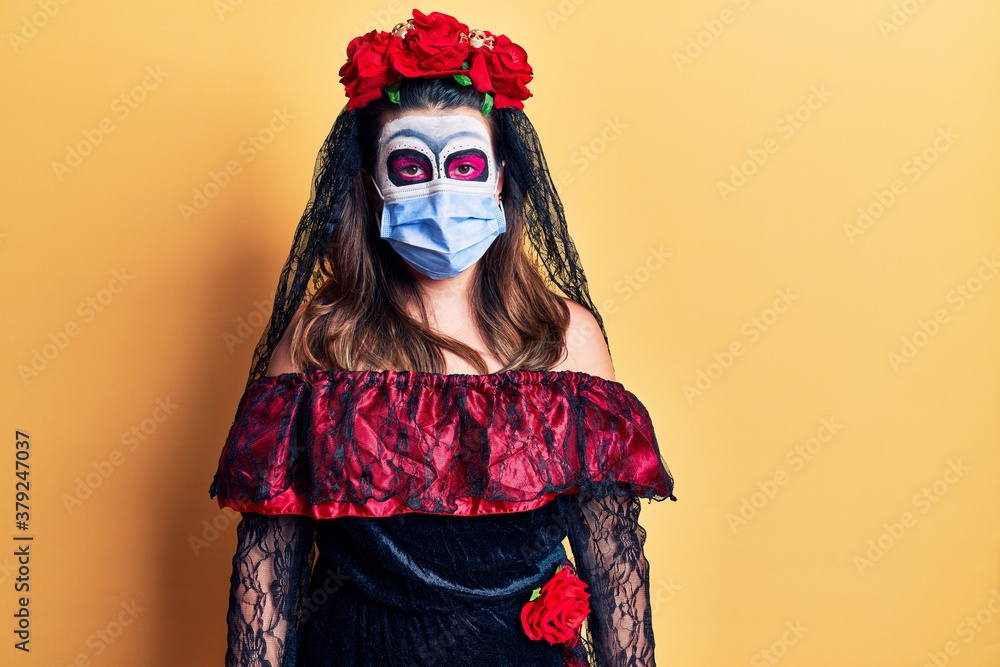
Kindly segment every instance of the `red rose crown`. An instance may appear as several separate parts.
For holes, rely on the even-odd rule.
[[[503,35],[495,35],[485,30],[473,29],[449,15],[437,12],[426,15],[414,8],[413,18],[396,25],[390,32],[374,30],[354,38],[347,47],[347,61],[339,71],[348,99],[347,109],[359,108],[379,98],[384,90],[393,102],[399,103],[399,82],[405,78],[453,78],[462,85],[469,85],[486,94],[482,110],[485,115],[493,108],[512,107],[523,110],[523,101],[532,95],[526,87],[533,75],[525,50]]]

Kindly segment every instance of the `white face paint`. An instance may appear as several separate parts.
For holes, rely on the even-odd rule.
[[[436,115],[414,114],[401,117],[386,123],[380,135],[376,169],[376,182],[384,200],[390,202],[424,196],[443,190],[493,196],[497,192],[498,170],[487,128],[480,120],[464,114],[444,114]]]

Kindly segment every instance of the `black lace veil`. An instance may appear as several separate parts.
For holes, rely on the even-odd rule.
[[[340,113],[319,151],[315,165],[310,198],[298,225],[276,288],[271,316],[254,351],[247,385],[265,375],[272,353],[298,307],[319,287],[322,279],[319,269],[336,226],[341,221],[350,191],[359,175],[363,162],[359,134],[361,109],[349,110],[345,107]],[[506,107],[490,111],[498,115],[500,158],[506,161],[503,200],[506,208],[517,207],[524,222],[524,234],[529,252],[533,252],[545,278],[566,297],[586,307],[595,317],[608,344],[603,320],[590,296],[586,276],[568,229],[563,207],[548,169],[539,138],[531,122],[522,110]]]

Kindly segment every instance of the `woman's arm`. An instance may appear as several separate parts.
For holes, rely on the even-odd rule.
[[[646,533],[638,522],[641,505],[636,497],[619,497],[593,498],[581,492],[572,499],[567,516],[570,542],[578,574],[589,587],[591,612],[587,622],[587,634],[592,664],[598,667],[655,667],[653,634],[650,601],[649,565],[643,550]],[[566,357],[564,367],[615,381],[614,368],[599,325],[591,313],[581,305],[567,299],[571,320],[566,336]]]
[[[596,667],[655,667],[654,644],[650,602],[649,565],[643,550],[646,534],[638,522],[641,504],[638,498],[611,496],[599,499],[581,493],[573,498],[568,514],[569,538],[578,574],[588,587],[591,610],[587,623],[587,637]]]
[[[233,560],[227,621],[228,631],[228,646],[225,662],[226,667],[295,667],[298,639],[298,620],[302,602],[308,589],[313,562],[315,519],[296,515],[275,516],[244,512],[237,528],[237,548]],[[289,326],[272,352],[266,374],[271,376],[300,370],[292,366],[290,356],[291,330]]]
[[[228,647],[225,660],[226,667],[294,667],[298,638],[298,619],[302,601],[308,588],[312,566],[315,518],[291,515],[271,516],[253,513],[244,513],[237,527],[237,547],[233,562],[227,618],[228,634]]]

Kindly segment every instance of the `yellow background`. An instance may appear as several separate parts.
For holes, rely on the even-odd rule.
[[[507,35],[525,47],[537,74],[525,109],[537,127],[610,335],[618,378],[649,407],[680,501],[644,505],[658,663],[678,667],[1000,665],[1000,474],[996,332],[1000,321],[998,203],[1000,7],[994,0],[693,1],[677,3],[522,0],[489,4],[448,1],[422,6]],[[337,77],[348,39],[373,26],[389,29],[412,8],[400,2],[73,2],[12,0],[4,3],[0,57],[4,85],[0,262],[3,319],[0,508],[0,663],[7,665],[221,665],[235,521],[206,494],[285,255],[308,195],[315,154],[345,101]],[[15,429],[31,433],[31,653],[13,650]],[[180,213],[232,160],[238,170],[195,216]],[[68,146],[90,151],[66,172]],[[90,475],[89,498],[66,505]],[[37,351],[41,371],[22,376]],[[879,214],[859,225],[859,207]]]

